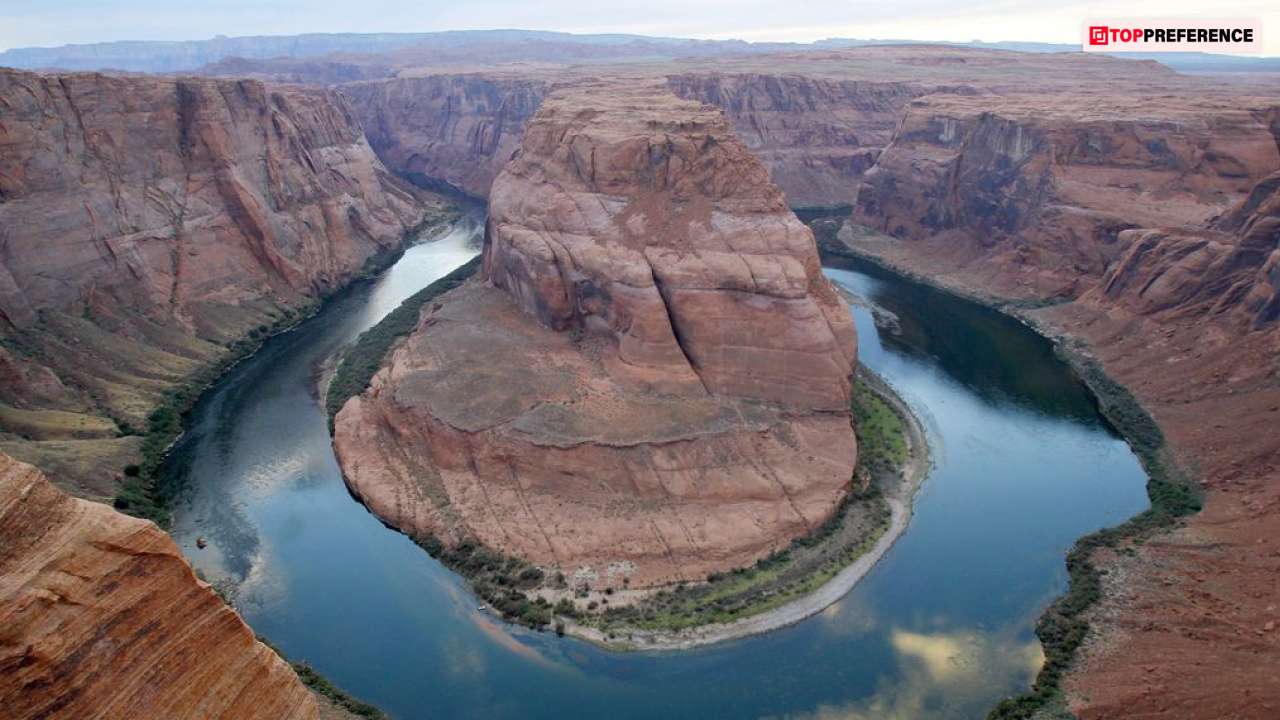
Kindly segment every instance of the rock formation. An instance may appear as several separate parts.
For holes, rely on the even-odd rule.
[[[157,718],[298,720],[318,718],[317,702],[283,659],[263,644],[211,587],[199,581],[173,541],[152,523],[127,517],[97,503],[71,498],[54,487],[37,469],[0,454],[0,704],[7,719]]]
[[[91,74],[46,75],[0,70],[0,159],[0,366],[6,374],[29,380],[0,392],[0,447],[52,470],[55,479],[91,496],[111,495],[110,471],[133,461],[137,441],[116,436],[146,427],[146,418],[163,392],[224,353],[227,344],[351,280],[371,257],[393,250],[423,217],[427,206],[411,187],[392,177],[372,153],[347,100],[331,90],[273,88],[257,82],[120,77]]]
[[[890,142],[907,103],[920,96],[938,92],[976,92],[967,85],[940,87],[918,82],[847,80],[810,77],[788,73],[686,73],[669,76],[668,82],[677,95],[722,107],[743,142],[768,168],[775,183],[784,188],[792,207],[853,205],[864,173],[877,163],[881,150]]]
[[[1142,229],[1124,231],[1119,239],[1126,251],[1108,270],[1096,297],[1085,299],[1099,304],[1123,305],[1144,316],[1172,316],[1192,318],[1240,314],[1252,328],[1263,328],[1280,320],[1280,170],[1259,182],[1246,198],[1206,228]]]
[[[341,91],[350,97],[374,151],[391,170],[425,184],[442,182],[475,197],[487,197],[491,183],[519,145],[525,125],[541,103],[547,84],[544,80],[495,73],[490,76],[475,74],[442,74],[345,85]]]
[[[449,545],[466,538],[600,584],[615,585],[626,576],[633,587],[700,579],[708,573],[748,564],[828,519],[850,485],[856,452],[849,411],[850,378],[856,355],[851,317],[820,271],[813,239],[716,108],[678,99],[659,83],[581,83],[552,92],[530,124],[519,153],[493,185],[482,282],[469,283],[426,310],[416,331],[395,350],[366,393],[351,400],[336,418],[335,444],[351,489],[385,520],[415,535],[433,534]]]
[[[911,103],[892,142],[866,176],[854,210],[854,221],[901,239],[924,242],[931,257],[952,267],[969,265],[989,285],[1013,295],[1075,297],[1099,281],[1108,267],[1125,253],[1132,235],[1120,238],[1122,231],[1143,227],[1205,224],[1280,163],[1274,138],[1250,102],[1211,97],[1161,105],[1148,97],[1114,98],[1103,108],[1092,95],[1047,97],[1033,94],[1001,99],[934,96]]]

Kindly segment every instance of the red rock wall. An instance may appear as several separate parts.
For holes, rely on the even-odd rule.
[[[799,74],[717,73],[689,73],[669,76],[668,82],[677,95],[721,107],[746,146],[769,170],[773,181],[783,189],[791,207],[852,205],[865,172],[874,166],[882,150],[890,141],[908,101],[932,92],[975,92],[967,86],[938,87],[916,82],[884,82],[814,78]]]
[[[617,83],[605,86],[578,86],[550,95],[527,130],[520,152],[492,186],[484,271],[495,284],[508,290],[519,305],[554,329],[581,328],[615,338],[623,365],[673,391],[701,391],[837,411],[847,411],[852,368],[857,356],[849,312],[821,272],[812,233],[796,219],[762,165],[732,132],[722,112],[643,85]]]
[[[9,720],[115,718],[310,720],[319,717],[316,700],[281,657],[258,641],[248,626],[195,574],[171,539],[150,522],[126,517],[102,505],[71,498],[52,486],[37,469],[0,454],[0,708]]]
[[[128,426],[140,430],[163,392],[225,353],[226,345],[352,279],[371,256],[394,249],[424,217],[430,205],[420,192],[392,176],[371,152],[348,100],[331,90],[271,87],[258,82],[78,74],[50,75],[0,70],[0,335],[10,372],[40,382],[9,387],[0,396],[0,448],[35,462],[82,493],[109,496],[110,475],[132,459],[136,446],[117,435]],[[59,440],[67,423],[96,427],[92,445],[32,445],[28,441]],[[50,411],[75,413],[78,417],[35,415]]]
[[[1148,227],[1203,227],[1280,164],[1271,131],[1247,100],[1176,101],[1163,106],[1125,99],[1098,112],[1089,111],[1090,96],[1049,98],[1030,95],[1019,99],[931,97],[909,105],[897,134],[865,178],[854,212],[854,221],[903,240],[928,242],[930,254],[956,265],[985,264],[984,281],[1008,294],[1077,296],[1100,280],[1107,269],[1127,252],[1133,235],[1120,236],[1124,230]]]
[[[490,76],[475,74],[445,74],[345,85],[340,91],[350,97],[371,145],[385,164],[394,171],[417,180],[443,182],[475,197],[487,197],[492,181],[517,149],[526,123],[539,106],[549,83],[540,80],[509,77],[496,73]]]

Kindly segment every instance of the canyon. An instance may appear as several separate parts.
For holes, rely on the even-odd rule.
[[[878,48],[652,64],[631,74],[662,78],[679,96],[720,106],[747,147],[760,157],[793,206],[838,208],[856,251],[972,297],[1026,313],[1043,331],[1091,358],[1134,393],[1161,425],[1177,459],[1206,488],[1205,509],[1168,534],[1121,552],[1103,553],[1106,578],[1119,578],[1090,616],[1093,632],[1067,687],[1072,708],[1082,717],[1112,717],[1125,712],[1172,718],[1186,711],[1264,716],[1277,703],[1267,671],[1277,651],[1273,607],[1275,560],[1270,540],[1277,500],[1274,483],[1280,450],[1273,426],[1280,387],[1277,382],[1275,172],[1280,166],[1280,100],[1267,84],[1180,75],[1158,64],[1077,55],[1033,56],[985,51],[917,47]],[[492,117],[451,148],[496,174]],[[548,82],[551,71],[496,68],[454,82]],[[600,75],[598,68],[557,68],[555,78]],[[509,145],[524,131],[520,123],[501,123],[502,142]],[[1203,693],[1206,671],[1222,683]]]
[[[109,499],[142,448],[138,432],[169,390],[229,353],[237,338],[275,326],[351,280],[442,207],[428,189],[488,199],[491,213],[483,277],[427,308],[415,333],[391,354],[369,391],[341,411],[335,443],[353,491],[388,523],[451,543],[473,535],[506,552],[584,573],[596,582],[661,585],[752,562],[823,519],[842,495],[855,455],[846,402],[855,338],[818,274],[812,239],[786,207],[822,209],[849,250],[1018,314],[1128,387],[1159,423],[1176,459],[1204,488],[1204,511],[1141,543],[1099,553],[1104,582],[1085,647],[1064,684],[1071,709],[1082,717],[1270,716],[1280,704],[1275,679],[1279,437],[1280,316],[1280,99],[1269,83],[1178,74],[1152,61],[919,46],[834,49],[686,58],[620,53],[607,65],[490,56],[468,63],[436,53],[221,62],[200,79],[0,71],[0,450],[39,466],[60,487],[83,497]],[[610,468],[593,488],[581,478]]]
[[[857,453],[848,405],[857,343],[849,312],[820,271],[814,239],[716,109],[676,98],[662,83],[581,82],[553,90],[529,123],[520,149],[491,186],[482,278],[444,295],[424,311],[416,329],[394,350],[366,393],[349,401],[336,417],[334,444],[352,491],[382,519],[416,537],[435,537],[448,549],[470,540],[602,588],[644,587],[690,581],[752,563],[827,521],[850,487]]]
[[[43,467],[55,483],[79,495],[101,499],[115,495],[122,467],[140,462],[141,437],[152,413],[172,390],[203,368],[227,359],[235,342],[301,315],[320,298],[353,280],[369,262],[396,252],[405,236],[440,207],[425,194],[391,175],[372,152],[345,97],[323,89],[279,89],[254,81],[177,80],[99,75],[39,75],[0,69],[0,106],[6,110],[0,141],[0,305],[0,450]]]

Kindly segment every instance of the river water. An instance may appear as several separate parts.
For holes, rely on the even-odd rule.
[[[314,394],[319,365],[408,296],[474,256],[481,224],[470,219],[414,248],[381,277],[345,293],[300,327],[276,338],[223,379],[195,410],[190,429],[172,455],[167,469],[182,486],[172,533],[196,568],[231,595],[250,626],[294,659],[308,661],[342,688],[400,718],[816,718],[979,718],[1000,698],[1028,687],[1043,657],[1032,630],[1040,610],[1066,587],[1063,557],[1075,538],[1146,508],[1145,477],[1133,453],[1103,424],[1084,389],[1040,336],[998,314],[868,267],[846,264],[826,270],[833,280],[898,316],[898,332],[878,331],[867,309],[855,307],[861,361],[887,379],[925,421],[936,466],[920,491],[912,524],[887,555],[849,595],[817,616],[781,631],[692,651],[658,654],[612,653],[579,641],[512,628],[481,612],[461,581],[403,536],[384,526],[348,495],[330,446],[324,411]]]

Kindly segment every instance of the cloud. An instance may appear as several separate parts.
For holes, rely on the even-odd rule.
[[[1037,641],[1019,641],[1006,633],[992,634],[971,630],[925,633],[896,629],[890,632],[890,643],[898,655],[898,674],[882,685],[869,697],[843,704],[823,705],[805,713],[787,716],[788,720],[923,720],[981,714],[993,704],[992,688],[1015,688],[1028,686],[1043,663],[1042,649]]]

